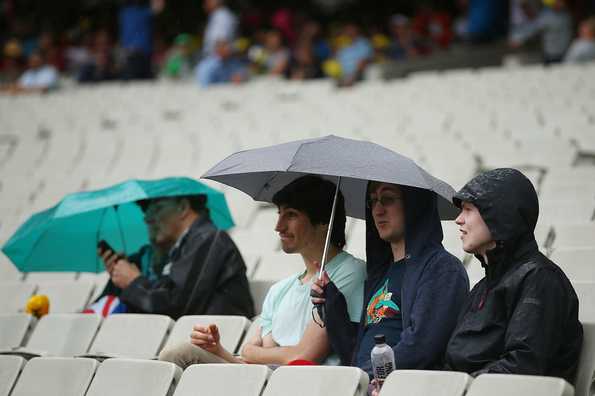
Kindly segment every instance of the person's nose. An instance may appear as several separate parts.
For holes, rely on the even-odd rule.
[[[464,224],[464,220],[462,211],[461,211],[455,220],[455,223],[460,226]]]
[[[282,232],[285,228],[285,223],[281,217],[280,216],[276,224],[275,229],[276,232]]]
[[[376,202],[375,202],[372,208],[372,213],[375,217],[376,216],[384,214],[385,210],[384,206],[382,205],[380,201]]]

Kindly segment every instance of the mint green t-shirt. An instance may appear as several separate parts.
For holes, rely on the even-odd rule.
[[[311,281],[303,285],[299,278],[303,274],[299,273],[280,281],[272,286],[266,296],[264,301],[260,318],[260,324],[263,337],[271,333],[274,341],[280,346],[290,346],[297,345],[301,339],[307,326],[312,320],[312,310],[313,306],[310,295]],[[360,322],[363,301],[364,283],[366,276],[365,262],[343,251],[326,264],[325,269],[330,278],[345,297],[349,314],[351,321]]]

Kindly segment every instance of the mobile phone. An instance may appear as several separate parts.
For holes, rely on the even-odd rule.
[[[111,250],[112,252],[116,252],[115,251],[108,242],[102,239],[98,242],[97,247],[100,250],[101,254],[105,253],[106,251]]]

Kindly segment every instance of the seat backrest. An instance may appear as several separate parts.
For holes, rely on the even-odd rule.
[[[263,394],[265,396],[302,396],[306,393],[310,396],[325,396],[329,395],[358,396],[363,396],[367,394],[367,390],[369,379],[368,374],[356,367],[326,366],[282,366],[275,370],[271,376]]]
[[[166,396],[171,395],[183,371],[173,363],[149,360],[122,359],[116,358],[105,360],[99,367],[86,395],[87,396],[102,396],[106,395],[115,396]]]
[[[554,232],[555,238],[553,244],[554,248],[594,248],[595,238],[595,223],[589,222],[587,218],[583,224],[562,224],[554,226]],[[595,207],[595,203],[593,203],[591,207]]]
[[[44,282],[65,281],[72,281],[76,280],[77,276],[77,272],[30,272],[25,274],[25,281],[32,283]]]
[[[150,359],[156,357],[164,343],[166,337],[174,322],[171,318],[165,315],[141,314],[115,314],[107,317],[100,328],[94,341],[89,349],[89,353],[94,354],[99,354],[118,357],[123,357],[145,359]]]
[[[582,282],[588,282],[595,283],[595,266],[592,265],[595,261],[595,248],[588,249],[555,249],[550,256],[551,260],[555,262],[564,272],[571,281]]]
[[[275,282],[270,280],[250,280],[249,284],[250,286],[250,291],[254,301],[255,309],[256,314],[259,315],[261,313],[263,304],[266,296],[270,288]]]
[[[98,364],[96,360],[83,358],[62,358],[53,357],[49,358],[34,358],[29,361],[23,370],[11,396],[28,396],[42,393],[45,396],[84,396],[92,379]]]
[[[380,394],[382,396],[401,394],[409,396],[423,396],[427,395],[440,396],[463,396],[473,379],[468,374],[459,372],[419,370],[396,370],[389,375],[382,388]]]
[[[561,378],[537,376],[525,375],[499,374],[482,374],[475,379],[471,384],[467,396],[494,396],[498,395],[517,396],[537,395],[544,396],[574,396],[574,387]]]
[[[50,314],[42,317],[39,321],[25,348],[28,351],[39,353],[50,356],[72,357],[86,353],[98,329],[101,322],[101,316],[92,314]]]
[[[32,316],[28,314],[18,314],[0,314],[0,350],[5,350],[15,348],[22,345],[28,332],[34,321]]]
[[[288,277],[297,273],[302,273],[305,269],[305,265],[300,254],[272,253],[268,254],[263,254],[259,265],[253,277],[254,280],[259,280],[278,281]]]
[[[578,297],[579,301],[579,320],[582,322],[588,322],[595,323],[595,283],[583,282],[572,282],[573,287]]]
[[[575,384],[576,394],[578,396],[590,396],[595,394],[595,321],[583,322],[583,342]]]
[[[36,285],[24,282],[13,281],[15,282],[0,282],[0,313],[11,313],[24,312],[28,299],[33,295],[37,288]]]
[[[237,349],[243,337],[250,325],[251,321],[242,316],[206,315],[187,315],[179,318],[176,322],[171,332],[165,347],[168,348],[179,343],[189,342],[189,336],[194,325],[208,326],[210,324],[217,324],[221,338],[221,345],[232,353]]]
[[[66,281],[50,281],[38,282],[38,289],[37,294],[42,294],[47,295],[50,302],[49,313],[77,313],[82,311],[86,306],[95,287],[94,283],[86,281]]]
[[[20,373],[25,364],[25,359],[21,357],[17,356],[4,355],[0,355],[0,396],[8,396],[17,380]]]
[[[267,366],[261,365],[215,364],[201,364],[199,365],[192,365],[185,370],[173,396],[193,396],[197,394],[197,389],[200,389],[200,394],[212,396],[244,395],[247,396],[260,396],[263,388],[272,371]]]
[[[6,258],[5,259],[0,252],[0,278],[4,281],[18,281],[22,280],[23,276],[21,272]]]

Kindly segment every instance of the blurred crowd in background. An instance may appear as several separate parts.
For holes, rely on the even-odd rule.
[[[13,93],[48,90],[58,86],[62,76],[68,76],[81,83],[95,83],[103,81],[164,78],[192,81],[202,86],[220,83],[241,83],[260,75],[272,75],[293,80],[334,78],[339,86],[350,86],[365,77],[366,68],[372,63],[403,62],[442,53],[454,45],[481,46],[505,43],[512,51],[531,45],[538,46],[544,63],[589,61],[595,59],[595,2],[587,0],[483,0],[358,2],[354,0],[322,0],[307,2],[276,1],[253,4],[249,1],[193,0],[74,1],[48,2],[37,0],[0,0],[0,42],[2,50],[0,62],[0,91]]]

